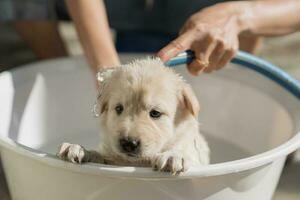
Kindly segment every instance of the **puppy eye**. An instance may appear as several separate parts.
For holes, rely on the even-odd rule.
[[[116,113],[119,115],[123,112],[124,109],[123,106],[124,105],[118,104],[115,108]]]
[[[157,119],[157,118],[161,117],[162,113],[156,110],[152,109],[149,114],[150,114],[150,117],[153,118]]]

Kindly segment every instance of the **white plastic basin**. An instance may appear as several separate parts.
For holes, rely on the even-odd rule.
[[[185,67],[181,66],[175,67],[194,88],[201,105],[200,121],[202,133],[206,136],[212,151],[212,164],[201,168],[194,168],[178,177],[163,173],[153,172],[150,168],[120,167],[90,163],[82,165],[77,165],[59,160],[54,156],[61,142],[79,143],[90,149],[96,148],[98,127],[97,119],[93,117],[91,110],[96,94],[92,76],[83,58],[58,59],[27,65],[18,69],[1,73],[0,78],[0,153],[12,198],[16,200],[138,200],[177,200],[182,199],[197,200],[201,199],[212,200],[251,200],[255,199],[266,200],[271,199],[281,173],[286,156],[300,147],[300,87],[299,83],[274,66],[247,54],[239,53],[233,64],[217,72],[194,77],[187,74]],[[139,55],[127,55],[122,58],[127,61],[137,57]]]

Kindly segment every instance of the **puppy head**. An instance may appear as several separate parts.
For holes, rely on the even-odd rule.
[[[163,147],[175,136],[176,128],[180,123],[190,117],[196,118],[198,114],[199,110],[198,102],[191,88],[176,74],[170,69],[164,66],[162,62],[158,60],[148,59],[143,60],[138,60],[116,69],[106,83],[98,103],[101,111],[100,118],[102,127],[104,131],[101,134],[101,144],[109,148],[112,154],[127,160],[145,160],[149,159],[162,150]]]

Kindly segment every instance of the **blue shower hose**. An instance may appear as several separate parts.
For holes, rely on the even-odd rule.
[[[300,82],[292,77],[288,74],[276,66],[264,60],[245,52],[239,51],[235,57],[230,62],[239,66],[248,68],[257,72],[267,77],[283,87],[295,96],[300,100]],[[179,54],[175,57],[166,62],[165,65],[172,67],[179,65],[186,64],[190,63],[195,58],[194,51],[189,50]]]

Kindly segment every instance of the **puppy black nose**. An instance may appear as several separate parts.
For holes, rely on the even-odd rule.
[[[136,139],[128,137],[129,138],[123,138],[119,140],[120,145],[122,149],[125,153],[132,154],[137,154],[139,152],[140,146],[140,141]]]

